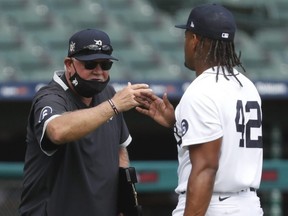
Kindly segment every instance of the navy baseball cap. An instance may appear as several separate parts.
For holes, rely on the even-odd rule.
[[[106,59],[119,60],[111,55],[113,51],[113,50],[109,36],[104,32],[100,30],[96,29],[87,29],[74,33],[69,40],[68,58],[69,57],[73,57],[79,60],[84,61],[103,59]]]
[[[233,41],[235,36],[236,28],[236,23],[233,14],[228,10],[222,6],[218,4],[212,3],[200,5],[192,9],[189,16],[186,25],[177,25],[174,27],[185,29],[193,32],[194,33],[207,38],[225,41]]]

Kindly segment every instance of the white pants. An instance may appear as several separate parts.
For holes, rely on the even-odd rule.
[[[260,204],[260,200],[255,191],[246,190],[241,192],[233,193],[213,193],[210,203],[205,216],[221,216],[225,215],[234,216],[263,216],[263,211]],[[178,198],[178,203],[175,209],[172,214],[174,216],[183,216],[185,207],[186,199],[186,194],[181,194]]]

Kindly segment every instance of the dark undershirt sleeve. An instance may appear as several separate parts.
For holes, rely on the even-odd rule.
[[[122,128],[121,139],[119,144],[123,147],[126,147],[131,143],[132,139],[129,132],[128,128],[124,119],[123,115],[121,113]]]

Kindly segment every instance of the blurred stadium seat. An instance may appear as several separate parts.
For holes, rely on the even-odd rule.
[[[71,4],[71,3],[66,6],[62,5],[60,8],[58,5],[58,1],[54,2],[56,0],[51,1],[55,3],[51,5],[51,9],[53,12],[53,16],[57,17],[59,22],[62,22],[65,28],[80,29],[85,28],[89,28],[97,26],[98,28],[102,28],[106,23],[106,17],[107,17],[106,13],[104,13],[102,6],[98,3],[83,2],[77,1],[77,4]]]
[[[0,2],[0,6],[1,10],[10,10],[22,8],[26,6],[28,1],[29,0],[1,0]]]
[[[5,52],[9,52],[10,50],[17,49],[21,46],[23,42],[23,38],[21,36],[19,32],[3,27],[1,31],[0,32],[0,43],[1,57]]]
[[[114,53],[118,51],[120,49],[128,49],[132,47],[135,42],[135,40],[137,40],[135,36],[128,27],[124,25],[116,18],[112,16],[108,16],[107,18],[106,16],[106,25],[101,28],[100,29],[108,33],[111,39],[114,51]]]
[[[177,29],[173,26],[165,26],[165,29],[164,27],[159,30],[149,31],[147,32],[143,32],[143,37],[144,37],[154,46],[159,48],[160,52],[172,52],[176,49],[180,49],[183,50],[184,39],[184,35],[182,30]]]
[[[278,23],[285,22],[287,22],[288,20],[288,4],[287,0],[277,0],[271,1],[267,0],[263,0],[269,14],[270,18],[278,21]]]
[[[39,3],[49,4],[51,6],[55,9],[57,8],[59,9],[63,9],[61,8],[65,9],[65,8],[81,6],[81,4],[85,1],[81,0],[32,0],[30,1],[35,1]]]
[[[285,27],[276,27],[278,28],[273,27],[260,29],[255,32],[254,38],[260,46],[267,51],[278,50],[280,51],[284,49],[287,49],[288,45],[288,36],[287,38],[288,30],[288,25],[285,29]]]
[[[5,20],[7,20],[7,22],[12,23],[23,30],[24,31],[28,30],[26,31],[33,30],[39,28],[44,28],[48,27],[51,23],[51,17],[52,19],[49,9],[44,5],[40,5],[28,4],[29,3],[25,4],[21,7],[16,7],[12,9],[7,9],[2,8],[0,12],[1,12],[1,18]]]
[[[162,24],[162,19],[164,18],[160,12],[155,10],[151,5],[142,1],[134,1],[128,9],[125,9],[125,13],[121,13],[121,17],[120,17],[123,21],[131,30],[135,31],[139,31],[143,32],[151,30],[156,30],[160,28]],[[118,11],[120,10],[115,9]]]

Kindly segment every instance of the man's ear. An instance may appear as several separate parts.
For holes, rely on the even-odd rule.
[[[70,58],[66,57],[64,60],[64,64],[67,70],[70,71],[71,71],[72,64],[73,62],[72,58]]]
[[[200,39],[199,36],[195,35],[197,34],[192,34],[191,38],[192,36],[192,41],[194,48],[198,46],[197,45],[200,43]]]
[[[71,66],[72,63],[72,59],[67,57],[64,59],[64,63],[66,67]]]
[[[75,72],[75,70],[73,66],[73,59],[68,57],[67,56],[64,60],[64,66],[65,70],[69,77],[71,77]]]

